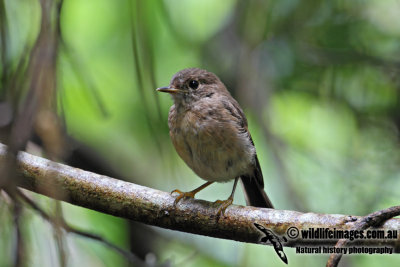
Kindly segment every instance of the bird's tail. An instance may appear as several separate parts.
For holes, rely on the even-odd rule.
[[[274,208],[270,200],[265,192],[263,188],[257,181],[255,177],[247,176],[242,176],[241,179],[244,189],[245,197],[247,205],[256,207],[267,208]]]
[[[262,174],[260,165],[257,156],[256,156],[255,160],[255,164],[253,174],[241,176],[241,180],[244,188],[245,197],[247,205],[256,207],[267,208],[274,208],[271,202],[263,188],[264,188],[263,176]]]

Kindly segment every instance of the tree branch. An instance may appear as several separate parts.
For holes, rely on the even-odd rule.
[[[57,220],[49,215],[33,201],[29,198],[22,192],[19,190],[17,190],[17,195],[29,205],[33,209],[38,212],[40,216],[54,226],[56,231],[62,228],[65,232],[69,233],[73,233],[79,236],[87,238],[93,240],[97,241],[107,246],[120,254],[136,266],[148,266],[132,253],[117,246],[102,237],[98,235],[83,231],[70,226],[61,218]],[[61,264],[61,265],[65,265],[65,258]],[[66,256],[60,256],[65,257]]]
[[[254,225],[255,221],[279,236],[284,236],[289,227],[296,227],[299,231],[311,228],[329,228],[339,230],[347,230],[354,229],[355,225],[364,217],[332,214],[303,213],[294,211],[266,209],[233,205],[227,208],[225,216],[217,221],[216,216],[218,205],[202,200],[186,199],[180,202],[175,209],[173,203],[175,198],[168,193],[74,168],[25,153],[21,151],[18,156],[18,165],[21,176],[17,184],[23,188],[77,205],[104,213],[137,221],[147,224],[190,233],[251,243],[259,243],[262,234]],[[306,245],[333,245],[339,240],[335,239],[324,240],[320,239],[310,240],[298,238],[289,240],[282,245],[292,247]],[[396,239],[383,239],[378,240],[370,239],[359,240],[357,244],[400,247],[400,236]],[[375,229],[390,230],[400,230],[400,219],[390,219]],[[0,144],[0,163],[3,163],[6,156],[6,146]],[[58,187],[61,190],[53,190]]]
[[[364,230],[372,226],[378,226],[383,223],[390,218],[400,215],[400,206],[396,206],[390,208],[372,213],[364,217],[355,224],[353,230]],[[338,264],[343,255],[342,253],[332,253],[329,258],[326,267],[334,267],[338,266]],[[335,248],[341,248],[347,246],[351,243],[349,239],[340,239],[335,246]]]

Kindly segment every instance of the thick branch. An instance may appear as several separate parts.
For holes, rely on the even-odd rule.
[[[169,229],[214,237],[253,243],[258,243],[262,235],[252,223],[257,222],[277,235],[285,235],[288,227],[295,227],[299,230],[313,228],[336,228],[336,230],[351,230],[362,217],[332,214],[303,213],[294,211],[266,209],[233,205],[227,208],[225,216],[218,221],[215,217],[218,207],[214,204],[206,201],[190,199],[182,200],[174,209],[173,204],[175,198],[168,193],[74,168],[25,153],[20,151],[18,158],[18,165],[22,174],[18,185],[29,190],[74,204],[101,212]],[[317,245],[334,244],[339,240],[314,240],[299,239],[286,241],[283,246]],[[400,236],[396,239],[372,240],[362,240],[363,244],[367,245],[400,247]],[[400,230],[400,219],[390,219],[376,229],[391,230]],[[0,144],[0,162],[4,162],[6,147]]]

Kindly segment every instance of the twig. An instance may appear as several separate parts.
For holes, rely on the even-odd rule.
[[[14,201],[13,204],[13,212],[15,232],[16,237],[15,240],[16,241],[14,265],[16,267],[24,266],[24,250],[25,248],[24,243],[23,236],[21,232],[21,205],[18,201]]]
[[[21,175],[19,186],[58,199],[65,195],[64,201],[101,212],[169,229],[220,238],[252,243],[259,243],[260,232],[254,225],[255,221],[279,236],[284,236],[289,227],[296,227],[299,231],[311,228],[335,228],[339,230],[348,230],[353,229],[355,225],[362,217],[332,214],[303,213],[294,211],[265,209],[232,205],[226,210],[225,217],[216,222],[215,217],[218,207],[214,204],[203,200],[186,199],[174,207],[174,197],[168,193],[74,168],[25,153],[20,151],[17,161]],[[298,238],[289,240],[282,245],[291,247],[306,245],[333,245],[338,241],[333,239],[327,240],[310,240]],[[386,246],[400,246],[400,238],[395,239],[373,240],[369,239],[359,240],[362,244]],[[400,230],[400,219],[390,219],[377,229],[386,230]],[[6,153],[6,147],[0,144],[0,164]],[[45,190],[54,187],[62,189],[65,194],[53,194],[51,190]]]
[[[100,242],[114,250],[123,256],[128,260],[133,263],[139,266],[148,266],[144,263],[140,259],[130,252],[119,247],[108,241],[102,237],[95,234],[76,229],[68,225],[64,220],[60,220],[62,217],[58,220],[53,218],[49,215],[33,201],[29,198],[20,190],[17,191],[18,196],[40,215],[44,219],[50,223],[54,227],[60,227],[68,233],[73,233],[80,236],[84,237]]]
[[[372,213],[360,219],[354,226],[351,230],[364,230],[370,227],[376,227],[380,226],[387,220],[396,216],[400,216],[400,206],[396,206],[389,208]],[[326,265],[328,267],[336,267],[341,259],[343,255],[342,253],[334,253],[330,255],[330,256]],[[340,239],[335,246],[335,248],[341,248],[346,246],[351,242],[347,239]]]
[[[55,218],[55,222],[53,225],[54,237],[56,241],[58,251],[60,266],[63,267],[67,266],[67,261],[65,244],[64,237],[62,230],[62,227],[60,227],[60,222],[64,222],[63,214],[62,213],[61,205],[60,201],[55,201]],[[20,195],[21,194],[23,193],[19,191]]]
[[[137,0],[135,8],[131,1],[129,6],[130,12],[130,16],[131,38],[131,44],[133,56],[135,70],[135,74],[137,79],[137,88],[139,92],[144,108],[147,112],[144,112],[148,128],[156,144],[157,149],[159,150],[160,154],[163,154],[161,142],[160,141],[153,124],[152,125],[152,120],[150,117],[149,107],[144,89],[145,85],[143,74],[141,70],[142,69],[141,64],[141,60],[139,48],[140,44],[139,43],[140,36],[137,32],[138,22],[136,17],[139,13],[134,14],[135,10],[139,9],[139,3]],[[159,103],[156,104],[159,106]],[[154,88],[153,91],[154,96]]]

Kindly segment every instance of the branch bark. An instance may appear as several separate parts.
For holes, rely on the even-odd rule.
[[[76,205],[112,215],[129,219],[164,228],[202,235],[251,243],[259,243],[262,233],[255,227],[254,223],[261,224],[278,236],[286,236],[286,231],[291,227],[296,227],[299,231],[311,228],[329,228],[339,230],[351,230],[364,217],[334,214],[303,213],[295,211],[255,208],[233,205],[227,208],[225,216],[217,221],[215,216],[219,206],[203,200],[187,199],[180,202],[175,209],[173,205],[175,198],[168,193],[78,169],[54,162],[23,152],[19,152],[17,163],[21,174],[17,184],[21,187],[53,198],[62,200]],[[311,240],[298,238],[288,240],[282,245],[291,247],[309,245],[334,245],[339,239],[321,240],[323,239]],[[359,240],[357,244],[372,246],[383,246],[400,247],[400,236],[396,239],[385,239],[377,240],[369,239]],[[390,219],[375,229],[388,230],[400,230],[400,219]],[[0,163],[3,164],[6,157],[7,147],[0,144]]]

